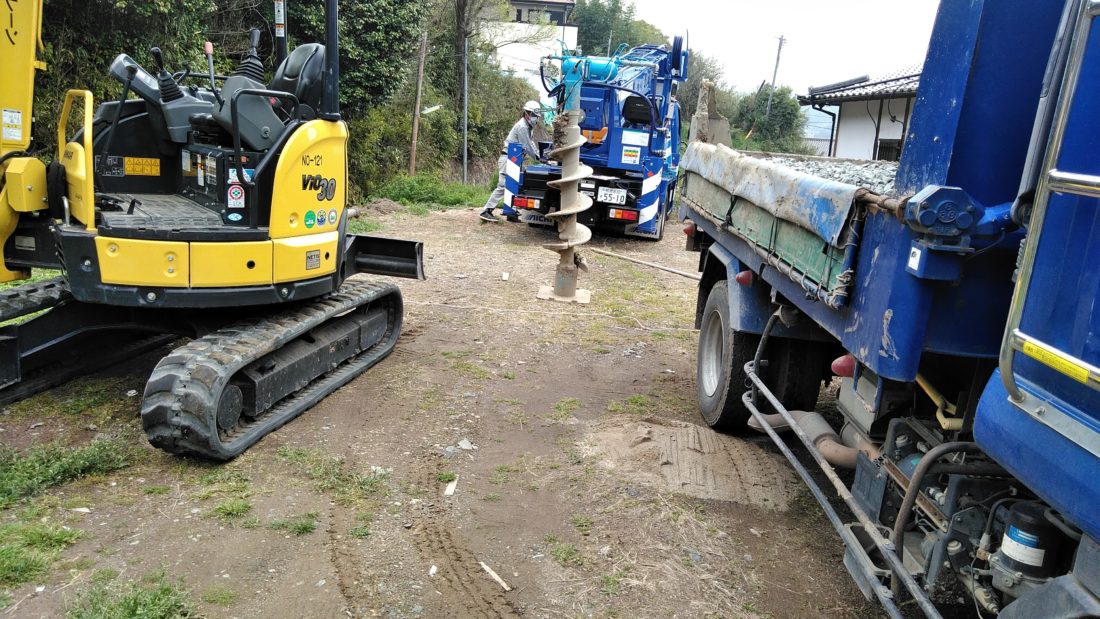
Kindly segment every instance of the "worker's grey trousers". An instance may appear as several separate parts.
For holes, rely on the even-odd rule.
[[[505,186],[506,178],[505,171],[508,158],[506,155],[501,155],[498,159],[497,165],[499,174],[498,179],[498,184],[491,194],[484,207],[485,211],[494,209],[500,204],[504,197],[506,190]]]

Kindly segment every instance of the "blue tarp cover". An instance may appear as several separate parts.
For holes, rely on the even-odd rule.
[[[703,177],[710,182],[723,188],[732,195],[746,200],[782,219],[788,221],[814,233],[835,247],[839,247],[839,240],[859,187],[802,173],[768,161],[747,156],[723,145],[714,145],[701,142],[691,142],[681,162],[681,167]]]

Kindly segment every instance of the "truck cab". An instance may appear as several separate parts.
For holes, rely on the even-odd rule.
[[[675,97],[676,85],[686,79],[686,53],[677,37],[671,50],[665,46],[643,45],[608,58],[588,58],[588,66],[594,67],[581,86],[582,134],[587,141],[581,149],[581,163],[593,168],[593,174],[580,183],[580,191],[594,200],[593,208],[578,216],[579,222],[606,233],[658,239],[663,235],[665,221],[671,210],[679,164],[680,109]],[[522,221],[536,225],[554,225],[544,214],[560,207],[558,192],[546,184],[561,177],[561,166],[549,164],[530,165],[525,171],[516,170],[511,207],[520,211]],[[522,148],[508,153],[512,160],[522,159]]]

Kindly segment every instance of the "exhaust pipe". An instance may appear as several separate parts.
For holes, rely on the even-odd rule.
[[[844,438],[837,434],[825,419],[818,413],[810,411],[788,411],[792,416],[827,462],[835,466],[848,469],[855,469],[858,454],[861,450],[870,459],[876,459],[880,454],[877,447],[863,438],[853,427],[846,425],[842,431]],[[772,414],[764,416],[771,428],[779,432],[791,429],[780,414]],[[748,423],[748,427],[761,432],[765,431],[754,416]]]

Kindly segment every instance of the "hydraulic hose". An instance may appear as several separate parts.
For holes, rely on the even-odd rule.
[[[891,540],[895,547],[899,549],[899,553],[903,553],[902,538],[913,508],[919,494],[923,479],[931,467],[942,457],[949,454],[962,453],[980,453],[981,450],[975,442],[948,442],[934,447],[924,454],[918,463],[910,477],[909,484],[894,524]],[[900,584],[895,577],[890,585],[896,597],[900,593]]]

